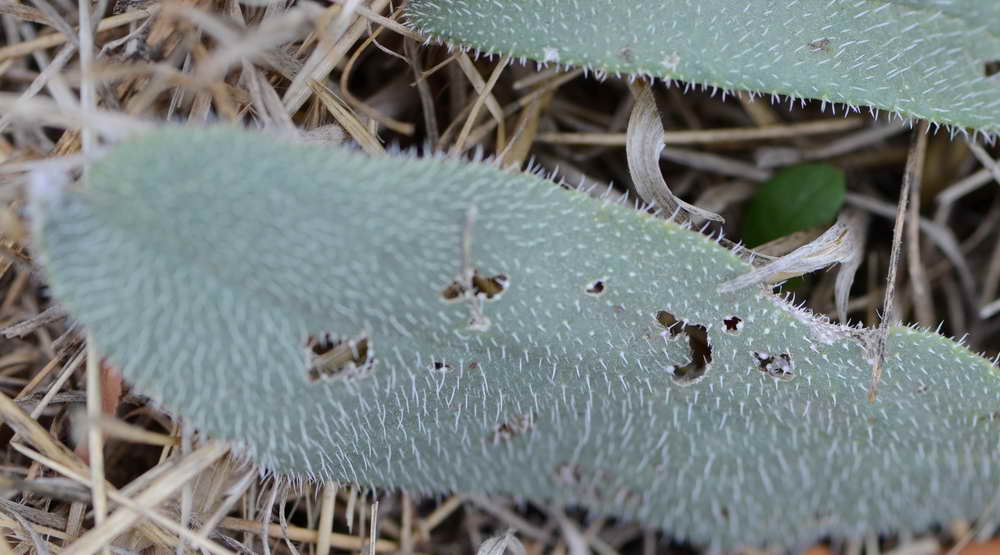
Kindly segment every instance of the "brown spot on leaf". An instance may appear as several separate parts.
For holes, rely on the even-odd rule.
[[[528,413],[524,414],[515,414],[505,422],[497,424],[489,435],[488,439],[493,445],[506,442],[529,431],[534,428],[536,417],[535,413]]]
[[[831,40],[827,38],[817,40],[807,43],[810,50],[814,52],[829,52]]]
[[[441,291],[442,298],[447,301],[455,301],[461,299],[465,291],[465,287],[457,281],[453,281]]]

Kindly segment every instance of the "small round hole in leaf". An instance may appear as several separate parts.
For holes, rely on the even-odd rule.
[[[601,295],[605,290],[605,284],[604,280],[597,280],[592,282],[585,287],[585,292],[590,295],[597,296]]]
[[[451,370],[452,366],[444,362],[440,361],[433,361],[430,366],[431,370],[441,373],[445,373]]]
[[[725,330],[730,333],[737,333],[741,331],[743,326],[743,320],[736,316],[732,316],[723,320],[725,326]]]

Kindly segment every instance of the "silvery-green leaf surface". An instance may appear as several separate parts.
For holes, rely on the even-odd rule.
[[[599,73],[647,75],[665,79],[676,79],[708,87],[818,99],[855,106],[867,106],[951,126],[977,129],[992,136],[1000,130],[1000,76],[987,75],[987,63],[1000,60],[1000,3],[993,0],[672,0],[411,0],[408,5],[409,22],[421,32],[465,48],[543,62],[585,67]]]
[[[296,479],[340,480],[427,492],[498,492],[570,503],[655,526],[675,537],[724,546],[771,542],[789,545],[828,534],[851,537],[868,531],[912,529],[980,515],[1000,480],[1000,377],[993,365],[946,338],[907,328],[893,328],[878,403],[866,402],[871,362],[865,358],[865,330],[835,327],[754,287],[718,294],[718,285],[751,269],[739,257],[705,236],[618,204],[603,202],[535,176],[500,171],[480,163],[402,156],[371,158],[346,150],[289,144],[247,131],[167,129],[117,147],[92,168],[87,191],[37,188],[32,201],[37,240],[54,292],[134,386],[212,436],[232,440],[267,470]],[[349,342],[367,336],[363,365],[316,378],[307,341],[326,335]],[[468,283],[464,259],[478,269],[480,297],[443,299]]]

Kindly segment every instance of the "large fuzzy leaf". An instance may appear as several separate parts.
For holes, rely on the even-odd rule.
[[[987,76],[986,63],[1000,59],[1000,3],[992,0],[506,0],[499,2],[469,0],[411,0],[407,7],[411,23],[421,31],[463,47],[525,59],[586,67],[601,73],[648,75],[726,89],[740,89],[872,107],[942,124],[979,129],[991,135],[1000,131],[1000,78]]]
[[[717,285],[751,269],[740,258],[703,235],[541,179],[459,161],[366,156],[337,149],[289,145],[268,137],[226,129],[172,129],[123,145],[94,166],[86,192],[36,189],[33,200],[37,238],[55,293],[135,386],[211,435],[238,442],[255,461],[279,475],[403,487],[424,492],[499,492],[569,502],[663,527],[671,535],[724,545],[807,540],[824,534],[855,535],[871,530],[913,529],[981,514],[1000,479],[1000,379],[991,364],[945,338],[905,328],[893,329],[878,403],[866,402],[871,362],[865,358],[866,330],[835,327],[785,304],[760,288],[718,294]]]

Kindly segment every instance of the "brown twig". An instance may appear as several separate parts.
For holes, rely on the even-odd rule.
[[[898,262],[902,249],[903,231],[907,216],[906,208],[908,204],[914,177],[913,169],[919,157],[921,165],[926,145],[926,135],[927,125],[925,120],[911,135],[910,157],[913,167],[910,162],[904,176],[896,212],[889,266],[881,320],[875,335],[875,343],[873,347],[873,356],[874,360],[868,398],[871,403],[876,402],[879,383],[884,369],[889,326],[895,323],[897,316],[894,309],[894,300]],[[919,215],[914,223],[914,228],[919,220]]]

